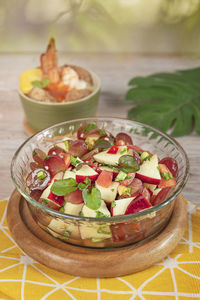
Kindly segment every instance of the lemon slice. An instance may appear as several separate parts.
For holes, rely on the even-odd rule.
[[[20,76],[19,81],[19,86],[21,91],[26,94],[30,92],[33,87],[32,84],[33,81],[37,80],[41,81],[42,79],[42,72],[40,68],[35,68],[37,69],[32,69],[24,71]]]

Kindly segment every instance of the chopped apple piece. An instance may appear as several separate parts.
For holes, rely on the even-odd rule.
[[[120,199],[115,201],[115,206],[113,207],[111,207],[111,212],[112,216],[123,215],[124,215],[126,210],[127,210],[128,205],[132,202],[135,197],[130,197],[132,198],[128,198]]]
[[[131,202],[128,206],[125,212],[125,215],[130,214],[136,213],[142,210],[152,207],[151,203],[145,198],[143,194],[139,194],[136,198],[131,201]]]
[[[75,173],[76,175],[76,181],[79,182],[84,182],[84,180],[88,177],[91,181],[95,181],[97,178],[99,174],[92,168],[88,165],[82,165],[82,166],[78,171],[77,169]]]
[[[109,238],[111,237],[111,233],[109,225],[104,224],[98,225],[100,224],[92,224],[92,225],[85,223],[84,223],[80,225],[80,230],[81,238],[84,239],[88,239],[92,238],[93,239],[104,239]],[[97,210],[93,210],[89,208],[85,205],[83,206],[82,213],[84,217],[110,217],[110,211],[108,210],[106,205],[104,201],[102,199],[101,201],[101,205],[99,209]]]
[[[71,178],[76,179],[76,175],[75,172],[67,170],[66,170],[63,176],[63,179],[66,179]]]
[[[140,168],[136,173],[136,176],[144,182],[157,185],[160,183],[161,179],[160,173],[158,167],[158,159],[157,155],[153,155],[149,160],[144,161]]]
[[[80,237],[80,235],[79,230],[77,225],[72,223],[66,223],[63,221],[57,218],[54,219],[53,218],[48,226],[48,229],[53,236],[60,238],[62,236],[60,235],[65,236],[65,234],[67,238],[71,237],[72,238],[76,238],[76,239]]]
[[[78,216],[84,205],[84,203],[78,204],[73,204],[69,202],[66,202],[64,206],[64,213],[72,215],[74,215]]]
[[[117,191],[119,184],[118,182],[112,182],[108,188],[107,188],[100,186],[96,181],[95,184],[96,188],[100,191],[101,195],[101,198],[105,201],[109,203],[110,203],[115,200],[117,193]]]
[[[107,153],[109,150],[104,151],[100,152],[99,153],[94,155],[94,158],[97,162],[105,164],[110,165],[116,166],[118,163],[120,157],[128,154],[128,151],[126,146],[119,146],[118,148],[118,152],[115,154],[111,154]]]
[[[95,217],[93,218],[99,217],[97,216],[101,214],[107,217],[111,216],[110,215],[110,212],[107,207],[104,201],[102,199],[101,201],[101,205],[98,210],[95,210],[91,209],[85,205],[84,205],[82,209],[82,213],[84,217]]]

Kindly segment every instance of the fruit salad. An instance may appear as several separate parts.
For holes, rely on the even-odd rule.
[[[65,138],[60,142],[52,145],[46,153],[39,149],[34,149],[33,154],[33,160],[30,164],[31,171],[26,178],[26,185],[30,196],[43,205],[66,214],[94,218],[99,218],[119,216],[133,214],[149,208],[163,202],[170,194],[175,187],[178,170],[177,162],[173,158],[165,157],[160,160],[156,153],[152,153],[146,149],[142,149],[137,145],[135,145],[130,135],[120,132],[115,136],[103,128],[98,128],[96,124],[90,123],[81,125],[76,134],[76,138]],[[81,235],[83,239],[89,237],[83,229]]]
[[[46,52],[40,56],[40,67],[24,71],[20,76],[20,89],[22,93],[23,93],[32,99],[43,102],[71,102],[82,98],[87,96],[93,92],[94,88],[93,80],[91,75],[88,71],[81,67],[72,65],[67,65],[59,66],[58,63],[57,50],[56,52],[55,40],[51,38],[48,45]]]

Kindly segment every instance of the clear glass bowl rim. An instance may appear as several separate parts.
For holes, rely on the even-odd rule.
[[[178,196],[179,193],[181,192],[187,181],[189,176],[189,161],[187,156],[184,150],[180,144],[174,139],[167,134],[159,130],[152,126],[148,125],[144,123],[131,120],[124,118],[108,117],[93,117],[76,119],[59,123],[44,129],[38,132],[27,139],[20,146],[15,153],[11,162],[11,166],[10,168],[12,181],[17,189],[24,198],[34,206],[41,209],[45,212],[47,212],[56,217],[60,217],[63,219],[69,219],[79,221],[102,222],[120,222],[127,221],[132,218],[144,217],[159,210],[165,206]],[[117,122],[118,120],[123,121],[130,122],[140,126],[143,126],[156,132],[162,136],[170,140],[179,150],[184,158],[186,165],[185,173],[178,189],[169,197],[164,201],[157,205],[151,207],[147,209],[141,211],[137,213],[119,216],[105,217],[98,217],[100,218],[78,216],[66,214],[52,209],[44,206],[35,200],[30,197],[30,195],[24,192],[17,183],[15,179],[14,168],[15,162],[19,153],[24,146],[32,139],[36,136],[48,130],[51,130],[52,128],[62,126],[66,124],[72,124],[75,122],[93,122],[98,120],[103,121],[110,121]]]

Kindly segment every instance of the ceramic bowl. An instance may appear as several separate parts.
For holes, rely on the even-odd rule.
[[[94,91],[86,97],[71,102],[53,103],[42,102],[32,99],[24,94],[19,90],[18,91],[19,96],[23,107],[26,119],[31,127],[36,131],[38,131],[58,123],[78,118],[89,117],[95,116],[97,108],[100,91],[100,80],[94,72],[90,72],[94,83]]]
[[[116,118],[89,118],[70,121],[55,125],[40,132],[25,141],[17,151],[14,156],[11,166],[11,176],[16,187],[23,197],[26,199],[33,217],[39,226],[53,236],[65,242],[81,246],[97,248],[112,248],[119,247],[142,241],[151,237],[163,229],[167,224],[171,216],[176,198],[182,190],[187,180],[189,172],[189,165],[187,157],[183,149],[176,141],[166,134],[150,126],[140,123],[128,120]],[[75,134],[80,125],[86,123],[96,123],[99,128],[104,128],[114,135],[120,132],[128,133],[132,138],[134,144],[153,153],[156,153],[160,159],[169,156],[177,160],[179,170],[176,179],[177,183],[176,186],[166,200],[159,204],[134,214],[103,218],[90,218],[86,217],[69,215],[56,211],[44,206],[31,198],[27,191],[25,178],[30,171],[29,165],[32,160],[32,153],[34,148],[39,148],[47,153],[50,146],[55,143],[62,141],[66,137]],[[87,235],[87,239],[82,237]]]

